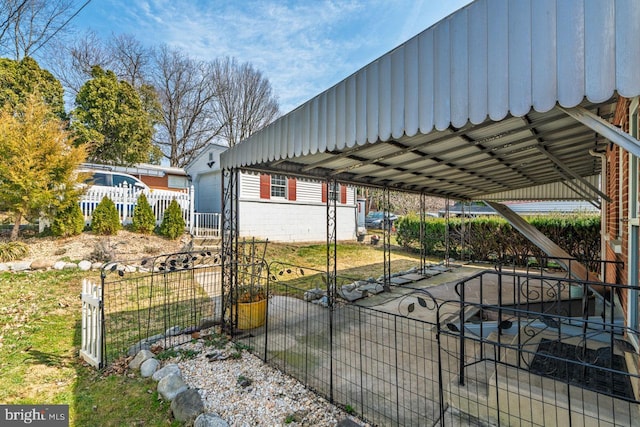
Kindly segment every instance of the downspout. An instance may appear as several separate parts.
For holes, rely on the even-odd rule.
[[[606,227],[608,208],[608,204],[607,199],[601,198],[601,204],[600,208],[601,212],[601,228],[600,232],[601,236],[601,250],[600,260],[606,260]],[[601,152],[590,149],[589,154],[595,157],[599,157],[601,160],[600,189],[604,192],[606,188],[607,164],[606,153]],[[601,276],[604,276],[604,269],[601,269]],[[601,277],[600,280],[605,280],[605,277]]]

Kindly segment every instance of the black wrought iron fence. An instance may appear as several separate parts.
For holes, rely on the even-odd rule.
[[[382,298],[373,308],[364,303],[350,303],[339,296],[333,301],[323,299],[329,277],[322,271],[274,262],[270,267],[268,316],[266,324],[237,337],[268,363],[296,378],[321,395],[376,425],[393,426],[454,425],[640,425],[638,355],[634,342],[639,332],[625,325],[624,313],[616,296],[623,287],[598,281],[582,281],[563,275],[558,276],[488,270],[461,281],[456,290],[444,296],[416,283],[409,289],[398,286],[388,299]],[[337,277],[336,290],[349,284],[354,278]]]
[[[399,285],[377,296],[375,305],[365,299],[352,303],[348,301],[364,284],[355,277],[331,276],[325,271],[276,262],[268,265],[239,259],[228,303],[239,302],[243,295],[241,285],[265,287],[266,316],[250,310],[249,323],[231,332],[265,361],[292,376],[331,401],[379,426],[465,425],[640,425],[637,330],[629,327],[619,296],[630,290],[640,290],[595,280],[580,280],[546,267],[533,272],[489,270],[431,287],[427,278],[405,286]],[[173,335],[202,327],[204,321],[222,319],[219,254],[187,253],[148,260],[135,270],[116,263],[103,271],[105,355],[109,360],[154,340],[171,341]],[[224,316],[239,325],[239,310]],[[251,288],[244,296],[252,300]]]
[[[187,252],[150,258],[134,263],[110,263],[104,267],[101,275],[103,322],[103,366],[114,359],[160,342],[165,346],[175,337],[220,321],[220,265],[221,259],[219,253],[204,252]]]

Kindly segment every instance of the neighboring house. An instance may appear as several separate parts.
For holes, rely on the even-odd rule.
[[[203,213],[221,213],[222,200],[221,196],[222,186],[220,164],[220,154],[229,147],[220,145],[214,143],[210,143],[184,168],[190,177],[195,189],[195,211]]]
[[[159,189],[177,191],[181,191],[188,190],[191,184],[189,177],[183,168],[140,163],[132,166],[117,166],[86,163],[82,167],[90,169],[102,169],[117,172],[121,172],[129,174],[139,179],[152,189]]]
[[[268,238],[273,241],[297,242],[304,241],[325,241],[327,232],[326,203],[328,198],[335,198],[337,210],[336,230],[338,240],[349,240],[356,239],[357,223],[357,208],[355,187],[339,185],[335,188],[327,188],[326,183],[292,178],[281,175],[239,173],[239,198],[238,202],[239,236],[244,237]],[[222,183],[219,156],[227,147],[210,143],[185,169],[192,179],[196,194],[195,209],[198,213],[213,212],[220,213],[222,209]]]

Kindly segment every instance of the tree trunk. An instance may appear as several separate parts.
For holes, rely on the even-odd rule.
[[[14,225],[11,232],[10,239],[12,241],[16,241],[18,238],[19,230],[22,218],[22,214],[20,213],[16,213],[15,216]]]

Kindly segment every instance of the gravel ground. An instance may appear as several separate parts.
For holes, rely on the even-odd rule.
[[[369,425],[348,414],[306,388],[299,382],[264,363],[258,358],[246,351],[241,351],[241,358],[230,357],[225,360],[210,360],[211,355],[220,354],[227,356],[236,352],[230,343],[223,351],[210,347],[206,347],[201,339],[173,348],[184,355],[197,352],[197,356],[190,358],[182,357],[168,361],[180,365],[183,379],[190,387],[199,389],[206,411],[216,413],[228,422],[230,426],[333,426],[347,417],[361,427]]]

